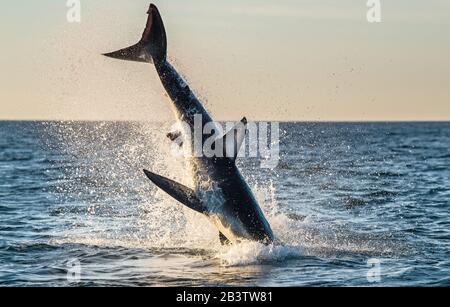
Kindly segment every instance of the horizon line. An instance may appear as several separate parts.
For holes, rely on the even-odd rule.
[[[401,120],[383,120],[378,120],[255,120],[252,122],[269,122],[292,123],[450,123],[450,119],[445,119],[429,120],[425,119]],[[103,119],[78,119],[74,120],[66,119],[1,119],[0,117],[0,122],[24,122],[61,123],[128,123],[164,123],[178,121],[176,120],[171,121],[169,120],[160,121],[156,120],[141,120],[109,119],[101,120]],[[217,120],[217,122],[236,122],[240,120],[232,119],[230,120]],[[249,120],[251,122],[253,121]]]

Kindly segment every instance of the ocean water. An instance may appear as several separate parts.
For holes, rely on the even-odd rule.
[[[152,185],[141,171],[144,167],[184,183],[190,183],[181,159],[170,156],[170,142],[164,137],[170,125],[124,122],[0,122],[0,285],[7,286],[348,286],[450,286],[450,123],[281,123],[280,160],[275,169],[261,169],[258,158],[242,158],[238,164],[255,193],[280,243],[271,247],[249,242],[233,246],[220,246],[216,231],[205,218],[180,205]]]

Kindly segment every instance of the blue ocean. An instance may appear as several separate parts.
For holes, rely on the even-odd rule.
[[[280,123],[280,160],[275,168],[261,168],[258,157],[239,159],[238,164],[271,225],[278,243],[267,246],[252,242],[223,247],[219,242],[217,230],[202,216],[184,207],[156,188],[143,174],[142,169],[146,168],[183,183],[189,182],[182,159],[170,155],[170,142],[165,136],[170,128],[169,124],[129,122],[0,122],[0,285],[5,286],[450,286],[450,122],[362,123]]]

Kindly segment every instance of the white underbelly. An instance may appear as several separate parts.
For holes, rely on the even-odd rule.
[[[243,239],[248,237],[248,233],[243,226],[242,222],[236,218],[230,216],[226,217],[221,214],[211,214],[207,217],[213,225],[229,240],[233,243],[239,243]]]

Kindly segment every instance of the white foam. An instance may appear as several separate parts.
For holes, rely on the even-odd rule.
[[[272,262],[277,262],[284,261],[287,259],[298,258],[302,256],[303,252],[300,247],[280,245],[270,244],[272,245],[266,245],[256,242],[250,241],[246,241],[234,245],[222,247],[215,256],[221,261],[222,266],[237,266],[257,264]]]

